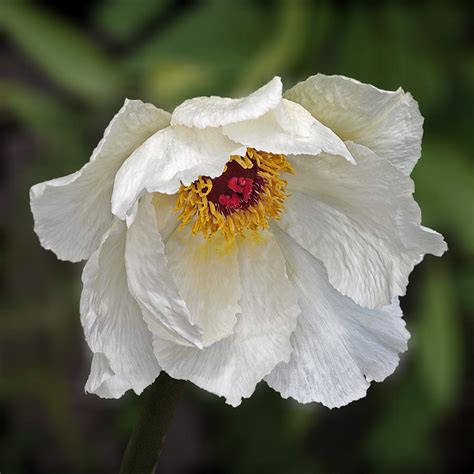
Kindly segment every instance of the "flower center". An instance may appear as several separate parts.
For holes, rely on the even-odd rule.
[[[236,161],[229,161],[223,174],[217,178],[211,179],[212,187],[207,197],[209,201],[213,202],[217,210],[226,216],[241,209],[246,209],[250,206],[258,203],[259,195],[263,188],[264,182],[263,178],[257,175],[257,167],[244,168]]]
[[[214,178],[200,177],[189,186],[181,186],[178,197],[177,210],[181,211],[179,216],[182,221],[180,229],[189,223],[193,223],[192,231],[194,235],[200,232],[207,238],[211,237],[219,231],[229,240],[233,240],[236,235],[243,235],[248,230],[255,231],[268,227],[269,218],[278,219],[287,195],[286,190],[287,182],[280,177],[282,172],[294,173],[285,156],[255,150],[249,147],[244,157],[232,155],[221,176]]]

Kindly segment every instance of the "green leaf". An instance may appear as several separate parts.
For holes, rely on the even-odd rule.
[[[446,262],[435,262],[426,273],[426,279],[419,293],[418,306],[418,314],[415,343],[418,353],[417,359],[420,376],[429,395],[429,402],[436,409],[442,411],[453,404],[456,400],[462,380],[462,364],[463,342],[460,325],[459,309],[453,284],[453,279]]]
[[[467,252],[474,253],[474,208],[472,204],[474,200],[474,177],[468,156],[458,149],[456,143],[436,140],[431,140],[427,137],[423,144],[423,155],[416,167],[413,175],[416,186],[415,196],[423,212],[423,224],[445,233],[449,245],[461,245]]]
[[[367,6],[363,7],[351,7],[341,29],[342,41],[336,42],[336,62],[338,72],[378,86],[385,89],[394,90],[401,86],[412,93],[420,102],[425,113],[431,111],[445,99],[449,90],[446,70],[432,51],[432,44],[428,41],[425,30],[419,28],[420,22],[424,21],[426,14],[423,10],[401,5],[391,5],[383,8]]]
[[[87,101],[97,101],[102,102],[109,101],[119,94],[121,89],[121,73],[117,68],[97,46],[94,42],[73,26],[64,20],[25,2],[1,2],[0,7],[0,26],[32,60],[36,62],[49,77],[67,90],[79,96]]]
[[[51,150],[61,156],[61,162],[67,161],[66,169],[62,171],[69,171],[84,161],[90,153],[86,148],[84,139],[85,129],[82,117],[75,111],[67,107],[57,99],[24,85],[3,80],[0,84],[0,98],[4,107],[12,116],[37,137],[51,147]],[[41,169],[42,173],[48,175],[47,163],[43,162]]]
[[[189,9],[166,27],[149,38],[145,44],[132,53],[127,63],[129,69],[138,76],[146,98],[163,106],[174,105],[180,101],[193,95],[229,93],[232,88],[247,71],[247,67],[253,60],[260,44],[265,40],[274,19],[273,11],[266,12],[252,4],[242,1],[236,10],[229,1],[224,0],[198,4]]]
[[[429,398],[429,394],[420,383],[419,379],[413,376],[405,379],[403,384],[397,389],[385,403],[369,434],[366,445],[369,461],[372,465],[370,472],[378,472],[388,474],[397,474],[401,472],[425,472],[434,462],[433,446],[430,439],[433,428],[438,421],[433,415],[426,403]]]
[[[241,75],[237,84],[237,91],[245,93],[266,82],[275,75],[281,75],[288,70],[297,62],[306,40],[309,26],[308,3],[303,0],[285,0],[280,2],[279,17],[276,21],[275,27],[270,30],[271,34],[247,67],[245,74]]]
[[[116,38],[123,41],[129,40],[138,33],[152,20],[157,19],[159,15],[169,4],[171,0],[104,0],[98,7],[95,13],[96,24],[103,29]]]

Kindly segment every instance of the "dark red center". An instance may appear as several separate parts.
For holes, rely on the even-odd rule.
[[[214,203],[218,211],[225,215],[228,215],[238,210],[247,208],[258,201],[258,197],[264,183],[262,178],[256,174],[258,169],[256,165],[249,169],[242,168],[236,161],[231,161],[227,166],[226,171],[219,177],[212,179],[212,187],[211,191],[207,197],[209,201]]]

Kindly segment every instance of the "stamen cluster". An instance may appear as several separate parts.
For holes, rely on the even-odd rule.
[[[287,160],[285,155],[269,153],[248,148],[245,156],[232,155],[222,174],[218,178],[200,177],[189,186],[181,186],[178,195],[178,199],[176,208],[180,213],[179,217],[181,221],[180,230],[192,222],[192,234],[202,233],[208,239],[220,231],[227,240],[234,240],[236,235],[245,235],[246,231],[256,231],[267,228],[269,219],[278,219],[284,206],[284,201],[287,197],[286,191],[287,181],[281,178],[282,172],[293,173],[293,169]]]

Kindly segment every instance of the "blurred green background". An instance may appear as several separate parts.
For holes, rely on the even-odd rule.
[[[401,301],[412,338],[399,370],[383,384],[372,385],[367,398],[333,412],[317,404],[303,406],[282,399],[262,383],[255,395],[236,409],[190,385],[176,415],[160,463],[161,473],[321,473],[472,473],[474,466],[474,405],[473,342],[474,272],[473,267],[474,239],[473,106],[474,61],[468,8],[457,2],[435,2],[417,4],[283,1],[236,1],[102,0],[81,2],[0,0],[0,87],[2,155],[0,165],[0,246],[1,250],[0,301],[0,469],[1,473],[115,473],[137,415],[138,399],[133,393],[116,402],[83,394],[91,357],[84,343],[79,320],[80,266],[57,261],[53,254],[41,248],[33,232],[27,190],[34,183],[73,172],[85,163],[107,124],[126,98],[139,98],[171,111],[182,99],[202,94],[240,95],[264,83],[274,75],[282,75],[286,88],[316,72],[347,75],[389,90],[401,86],[416,96],[426,120],[422,159],[415,169],[416,197],[423,210],[424,224],[444,233],[451,250],[441,260],[430,256],[412,274],[408,295]]]

